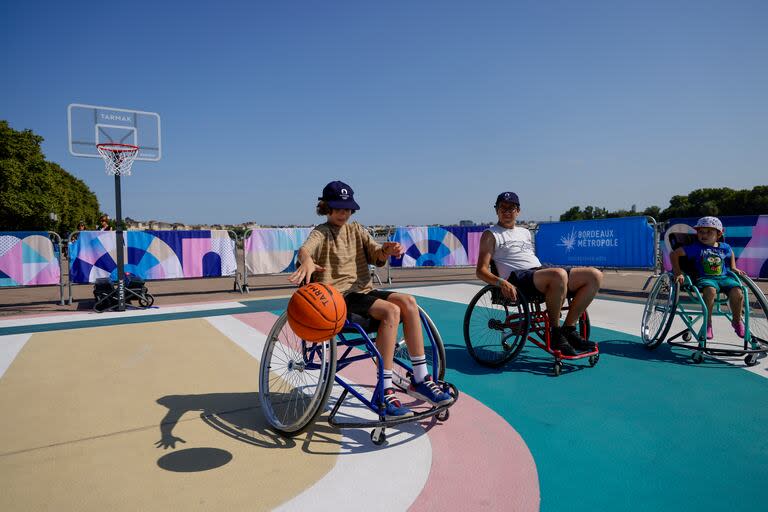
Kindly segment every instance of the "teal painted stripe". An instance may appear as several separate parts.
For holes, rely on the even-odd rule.
[[[753,226],[728,226],[724,229],[726,230],[726,236],[728,237],[751,238],[753,233]]]
[[[646,350],[637,336],[594,327],[592,338],[600,342],[601,359],[593,369],[585,361],[565,365],[561,377],[552,377],[553,358],[540,349],[529,344],[514,361],[498,371],[481,367],[467,354],[462,332],[465,305],[419,297],[419,302],[435,321],[446,345],[448,368],[446,379],[499,413],[522,435],[535,460],[540,481],[541,511],[648,510],[678,512],[682,510],[713,511],[731,510],[737,495],[740,510],[759,510],[765,508],[762,493],[746,491],[743,475],[767,474],[768,468],[768,448],[763,427],[768,423],[768,380],[710,357],[700,365],[692,364],[689,351],[664,344],[655,351]]]
[[[179,320],[217,316],[231,315],[278,310],[283,310],[287,307],[288,299],[271,299],[241,302],[237,303],[245,307],[172,313],[147,316],[129,316],[122,318],[98,319],[84,321],[52,323],[0,328],[0,336],[15,334],[49,332],[55,331],[119,325],[139,324],[175,320]]]

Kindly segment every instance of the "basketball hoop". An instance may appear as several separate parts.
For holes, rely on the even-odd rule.
[[[115,175],[119,176],[126,175],[131,175],[131,166],[138,154],[139,148],[138,146],[114,143],[105,143],[97,145],[98,152],[105,161],[106,171],[108,175]]]

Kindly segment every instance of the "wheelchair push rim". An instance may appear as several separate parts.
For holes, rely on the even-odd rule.
[[[263,351],[260,370],[259,397],[265,417],[270,425],[277,431],[288,436],[294,436],[304,431],[317,417],[323,410],[330,394],[336,369],[336,342],[335,337],[323,342],[315,343],[304,341],[291,330],[287,322],[287,312],[284,312],[274,324],[269,334]]]
[[[644,308],[641,324],[641,338],[647,349],[655,349],[663,342],[673,322],[678,299],[677,286],[670,273],[662,273],[657,279],[649,295]]]
[[[512,301],[503,297],[500,288],[494,285],[486,285],[471,300],[466,312],[463,326],[465,343],[472,358],[480,364],[489,367],[499,367],[514,359],[522,349],[528,337],[529,329],[529,313],[527,301],[519,290],[517,301]]]

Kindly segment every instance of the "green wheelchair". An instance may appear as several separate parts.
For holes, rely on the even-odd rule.
[[[745,336],[739,345],[718,340],[707,340],[706,333],[708,325],[707,309],[701,293],[694,285],[695,271],[691,261],[681,256],[680,265],[684,275],[684,283],[679,285],[670,271],[659,275],[648,297],[643,313],[641,327],[641,338],[646,348],[653,350],[662,344],[670,330],[676,316],[682,320],[685,328],[667,339],[668,344],[692,350],[691,358],[694,363],[702,363],[704,354],[723,356],[745,356],[744,361],[747,366],[757,365],[759,355],[768,353],[768,301],[760,288],[749,277],[735,274],[729,270],[729,274],[739,280],[744,299],[744,305],[742,315],[745,326]],[[716,317],[724,317],[730,322],[734,318],[727,299],[723,294],[717,294],[712,313],[713,324]],[[669,233],[668,240],[673,250],[695,241],[695,235],[680,233]]]

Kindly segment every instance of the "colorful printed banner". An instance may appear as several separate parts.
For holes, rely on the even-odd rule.
[[[535,236],[536,254],[543,264],[623,268],[655,268],[654,227],[649,225],[646,217],[639,216],[610,219],[566,222],[540,224]]]
[[[58,245],[54,245],[50,239],[48,232],[0,232],[0,287],[52,285],[60,283],[60,253]]]
[[[475,265],[477,262],[480,238],[488,226],[470,226],[466,227],[452,226],[443,227],[397,227],[392,240],[398,242],[403,246],[405,253],[402,258],[390,258],[390,265],[394,267],[425,267],[429,266],[446,267]]]
[[[768,278],[768,215],[739,216],[720,217],[725,230],[725,241],[733,248],[737,267],[746,272],[751,278]],[[697,223],[698,218],[684,218],[680,219],[671,219],[667,224],[668,228],[665,233],[661,244],[663,256],[664,270],[671,270],[671,263],[669,257],[671,249],[668,239],[668,233],[695,233],[693,226]]]
[[[295,268],[295,261],[298,250],[311,232],[313,228],[266,228],[264,229],[254,229],[245,241],[244,247],[245,253],[245,266],[247,275],[267,274],[285,272],[293,272]]]
[[[236,273],[236,263],[235,242],[226,230],[205,231],[125,231],[125,272],[150,280],[230,276]],[[70,281],[74,283],[93,283],[97,278],[106,277],[117,278],[116,252],[116,232],[85,231],[80,233],[76,241],[70,244]]]

